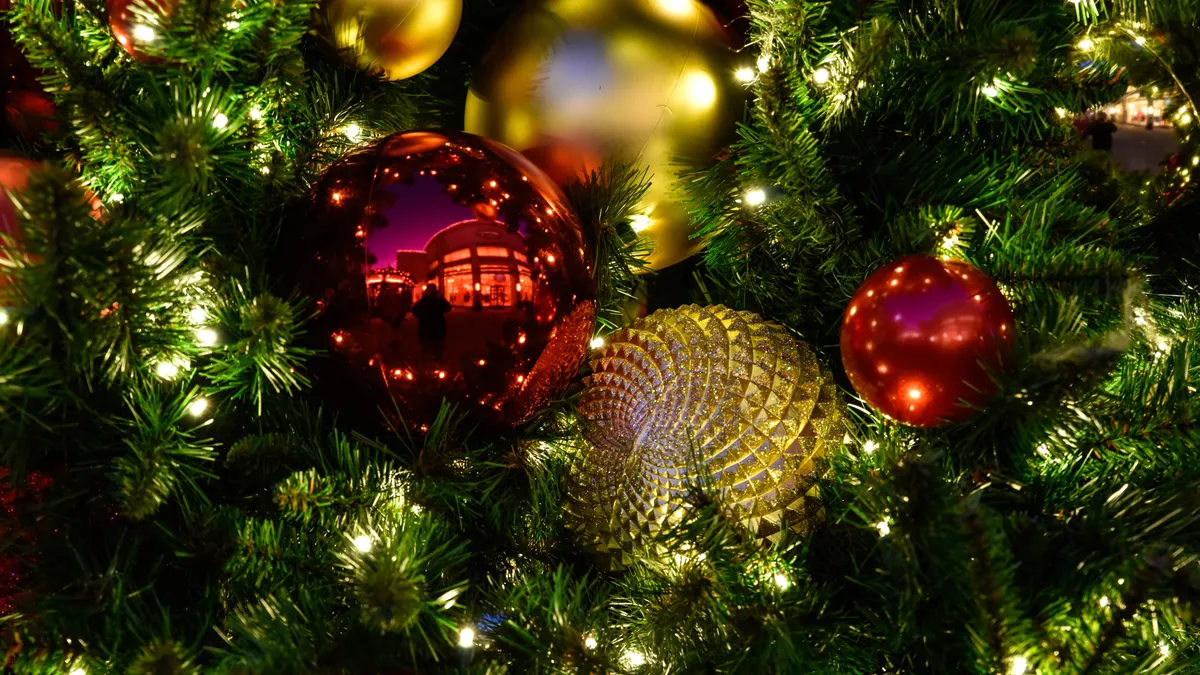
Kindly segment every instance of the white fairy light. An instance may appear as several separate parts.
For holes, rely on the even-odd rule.
[[[1099,606],[1102,608],[1107,608],[1110,604],[1110,599],[1106,596],[1102,596],[1099,601]]]
[[[208,347],[216,345],[219,339],[218,333],[214,330],[210,328],[200,328],[195,332],[197,344],[201,346]]]
[[[351,123],[343,128],[342,132],[346,137],[349,140],[353,142],[359,140],[361,133],[361,127],[355,123]]]
[[[1088,51],[1092,49],[1095,45],[1094,41],[1089,38],[1084,38],[1077,43],[1077,47],[1081,50]]]
[[[152,27],[146,25],[138,24],[133,27],[132,34],[135,40],[142,42],[149,42],[156,39],[156,33]]]
[[[476,634],[474,629],[470,626],[465,626],[460,629],[458,637],[458,646],[465,649],[474,647]]]
[[[812,75],[813,80],[816,84],[821,85],[828,83],[831,77],[830,71],[824,67],[820,67],[815,70]]]
[[[200,398],[193,401],[188,407],[189,413],[194,417],[198,417],[204,414],[204,413],[209,407],[208,399]]]
[[[653,222],[651,218],[648,214],[635,214],[630,217],[630,225],[635,233],[640,232],[650,226]]]
[[[248,114],[251,119],[257,121],[262,119],[263,115],[262,111],[256,106],[250,109]]]
[[[605,338],[601,336],[598,336],[593,338],[590,342],[590,347],[593,349],[599,349],[603,348],[606,344]]]
[[[0,309],[0,327],[7,325],[9,321],[9,316],[7,311],[3,309]]]
[[[118,192],[112,194],[110,198],[112,202],[119,203],[123,202],[126,196],[122,193]]]
[[[759,206],[766,202],[767,196],[765,190],[758,188],[754,188],[747,192],[745,196],[745,203],[751,206]]]
[[[223,129],[227,127],[229,120],[227,116],[223,113],[218,113],[213,119],[213,126],[218,129]]]
[[[756,64],[757,68],[760,73],[764,73],[770,68],[770,56],[766,53],[762,53],[757,59]]]
[[[791,587],[792,583],[788,576],[787,576],[781,572],[774,574],[772,578],[773,581],[780,591],[785,591]]]
[[[1144,45],[1146,42],[1146,38],[1143,36],[1138,35],[1140,36],[1135,36],[1134,39],[1135,43],[1139,45]]]
[[[161,378],[165,380],[171,380],[177,377],[179,373],[179,367],[175,362],[169,361],[161,361],[156,364],[155,369],[156,374]]]
[[[1170,653],[1170,649],[1168,645],[1160,642],[1159,647],[1158,646],[1159,651],[1162,656],[1168,656]]]
[[[637,668],[645,665],[647,660],[644,654],[632,649],[624,652],[622,660],[628,667]]]
[[[874,439],[868,439],[863,445],[863,451],[867,454],[872,454],[878,449],[880,444]]]
[[[882,520],[875,524],[875,528],[879,531],[881,537],[887,537],[890,533],[890,525],[886,520]]]
[[[370,537],[366,535],[360,535],[354,538],[353,543],[355,547],[359,552],[366,553],[371,550],[373,543]]]
[[[195,324],[204,323],[208,318],[208,312],[203,307],[197,306],[191,309],[188,315],[189,321]]]
[[[1022,656],[1015,656],[1011,662],[1009,671],[1010,675],[1024,675],[1028,665],[1026,657]]]
[[[750,83],[755,79],[756,75],[754,69],[747,67],[741,67],[734,73],[737,80],[743,83]]]
[[[587,634],[584,639],[583,643],[584,649],[591,650],[595,649],[598,645],[596,638],[591,634]]]
[[[999,91],[993,84],[989,84],[980,88],[980,92],[985,96],[989,98],[993,98],[999,95]]]

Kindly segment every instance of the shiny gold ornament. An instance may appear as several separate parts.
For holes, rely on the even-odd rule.
[[[627,565],[648,536],[682,518],[685,493],[689,483],[709,485],[754,535],[776,541],[783,530],[806,531],[820,518],[821,508],[816,481],[816,460],[843,441],[844,429],[843,404],[831,375],[808,347],[794,340],[781,328],[745,311],[691,305],[675,310],[662,310],[613,335],[609,345],[594,357],[579,408],[589,422],[584,433],[590,446],[573,474],[569,515],[585,546],[601,554],[615,566]]]
[[[434,64],[448,49],[456,33],[461,19],[463,0],[326,0],[321,7],[325,27],[332,42],[340,49],[349,51],[361,67],[382,69],[390,80],[406,79],[422,72]]]
[[[523,152],[558,181],[569,180],[595,168],[606,158],[634,159],[650,171],[653,185],[640,206],[634,228],[655,242],[648,261],[655,270],[674,264],[698,251],[702,243],[694,239],[685,203],[684,174],[712,164],[724,145],[732,141],[744,98],[735,80],[735,58],[725,31],[709,9],[695,0],[543,0],[516,17],[501,34],[483,64],[467,97],[466,130],[501,141]]]

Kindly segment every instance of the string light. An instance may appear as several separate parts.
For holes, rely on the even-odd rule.
[[[747,67],[741,67],[734,73],[737,80],[743,83],[750,83],[755,79],[756,75],[754,69]]]
[[[262,119],[263,115],[262,111],[256,106],[249,109],[249,115],[251,119],[257,121]]]
[[[1087,51],[1092,49],[1095,45],[1094,41],[1089,38],[1084,38],[1077,43],[1077,47],[1081,50]]]
[[[134,39],[143,42],[149,42],[156,39],[156,34],[153,28],[149,26],[139,24],[134,26],[132,33]]]
[[[1158,647],[1159,651],[1162,656],[1167,656],[1170,654],[1170,650],[1169,646],[1165,643],[1160,643]]]
[[[7,325],[9,321],[9,316],[7,310],[0,309],[0,327]]]
[[[197,306],[192,308],[189,312],[188,318],[192,323],[197,324],[204,323],[208,317],[207,311],[202,307]]]
[[[1024,675],[1028,665],[1026,657],[1022,656],[1015,656],[1011,662],[1009,671],[1010,675]]]
[[[589,633],[585,637],[583,643],[584,648],[588,650],[594,650],[598,645],[597,639],[593,635]]]
[[[1110,602],[1109,598],[1106,596],[1102,596],[1099,601],[1099,606],[1102,608],[1106,608],[1109,606]]]
[[[815,83],[819,85],[823,85],[829,82],[831,75],[830,71],[824,67],[820,67],[814,71],[812,76]]]
[[[757,68],[760,73],[765,73],[769,69],[770,65],[770,58],[768,54],[764,53],[758,57],[756,64]]]
[[[85,669],[78,667],[72,669],[69,673],[69,675],[88,675]]]
[[[879,531],[881,537],[887,537],[890,533],[890,525],[886,520],[882,520],[875,524],[875,528]]]
[[[465,649],[474,647],[476,634],[474,630],[471,626],[466,626],[460,629],[458,639],[458,646]]]
[[[361,130],[360,126],[354,123],[352,123],[343,128],[343,133],[347,138],[349,140],[353,142],[359,140],[361,134]]]
[[[218,113],[213,119],[213,126],[218,129],[223,129],[227,126],[229,121],[227,116],[222,113]]]
[[[878,449],[880,444],[874,439],[868,439],[863,445],[863,451],[867,454],[872,454]]]
[[[209,347],[216,345],[219,339],[219,337],[216,331],[210,328],[201,328],[196,331],[196,341],[200,346]]]
[[[765,203],[767,199],[767,195],[764,189],[758,188],[754,188],[747,192],[745,196],[745,203],[751,206],[759,206]]]
[[[992,84],[990,84],[985,86],[981,87],[980,92],[984,95],[989,98],[994,98],[999,94],[999,90]]]
[[[652,224],[652,218],[647,214],[635,214],[630,217],[630,225],[635,233],[640,232],[648,227]]]
[[[627,650],[623,655],[622,659],[627,667],[636,668],[643,666],[647,660],[645,655],[635,650]]]
[[[786,575],[781,572],[778,572],[773,575],[772,579],[779,590],[784,591],[788,590],[792,584],[791,580]]]
[[[371,550],[373,543],[370,537],[366,535],[360,535],[354,538],[353,543],[355,547],[359,552],[366,553]]]
[[[179,367],[175,362],[169,361],[161,361],[156,364],[155,369],[157,375],[164,380],[171,380],[177,377],[179,373]]]
[[[1059,117],[1064,118],[1068,116],[1068,111],[1064,108],[1060,107],[1056,107],[1055,110]]]
[[[593,338],[590,342],[590,347],[593,349],[599,349],[603,348],[606,344],[605,338],[601,336],[598,336]]]
[[[240,27],[240,22],[236,20],[230,20],[225,23],[226,29],[231,30],[235,30]]]
[[[1143,36],[1135,36],[1134,39],[1135,43],[1139,45],[1144,45],[1146,42],[1146,38]]]
[[[188,407],[189,413],[194,417],[200,417],[208,409],[209,403],[207,399],[200,398],[193,401]]]
[[[112,194],[110,198],[112,202],[119,203],[123,202],[126,196],[122,193],[118,192],[113,194]]]

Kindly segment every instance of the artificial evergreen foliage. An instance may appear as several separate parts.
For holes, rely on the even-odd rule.
[[[688,266],[643,276],[635,211],[648,177],[635,166],[607,165],[566,190],[589,240],[599,299],[597,337],[629,323],[643,294],[680,300],[756,312],[813,346],[850,404],[849,432],[820,468],[824,517],[813,531],[767,546],[745,531],[710,484],[687,485],[687,514],[627,569],[606,572],[578,544],[563,519],[570,473],[586,451],[574,389],[512,433],[496,436],[449,406],[422,432],[401,425],[405,410],[315,382],[313,366],[331,357],[307,327],[317,300],[298,294],[291,236],[315,178],[346,152],[383,135],[423,128],[459,129],[470,74],[519,0],[465,0],[462,25],[449,53],[422,75],[396,83],[351,65],[316,33],[312,0],[182,0],[137,2],[140,13],[168,4],[148,61],[134,61],[114,38],[102,0],[14,0],[3,18],[54,99],[62,124],[35,139],[5,132],[7,146],[46,163],[14,197],[20,232],[0,236],[0,465],[9,471],[0,490],[0,636],[6,673],[525,673],[1102,674],[1200,672],[1200,370],[1200,210],[1192,174],[1200,171],[1200,0],[746,0],[739,73],[750,95],[736,141],[689,181],[691,215],[708,248]],[[894,423],[855,398],[838,359],[838,330],[849,298],[873,269],[912,253],[966,259],[998,282],[1018,324],[1014,360],[995,376],[998,394],[968,421],[919,430]],[[1103,156],[1082,151],[1070,117],[1114,102],[1131,86],[1163,100],[1181,151],[1159,176],[1121,173]]]

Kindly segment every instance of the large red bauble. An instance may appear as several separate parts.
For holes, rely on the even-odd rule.
[[[39,162],[22,157],[0,156],[0,234],[17,235],[17,217],[15,205],[10,197],[10,193],[18,193],[27,186],[30,174],[41,166]]]
[[[106,4],[110,25],[119,44],[136,60],[147,62],[159,61],[158,57],[150,55],[145,49],[161,34],[165,21],[158,19],[153,22],[146,20],[154,17],[138,13],[134,8],[135,0],[107,0]],[[173,12],[177,4],[175,0],[141,0],[142,7],[161,17],[167,17]]]
[[[355,152],[330,167],[314,187],[309,216],[292,231],[300,253],[288,259],[302,274],[301,286],[318,304],[317,333],[334,355],[317,378],[377,404],[394,398],[405,422],[418,428],[431,423],[444,398],[486,426],[512,427],[538,411],[570,383],[585,355],[594,329],[595,292],[580,223],[553,182],[525,157],[497,143],[463,132],[429,131],[394,134]]]
[[[996,390],[989,373],[1000,370],[1013,350],[1015,325],[1009,304],[992,279],[966,262],[911,255],[892,262],[871,275],[856,292],[847,307],[841,331],[841,351],[844,367],[854,388],[874,409],[909,425],[927,427],[965,419]]]

